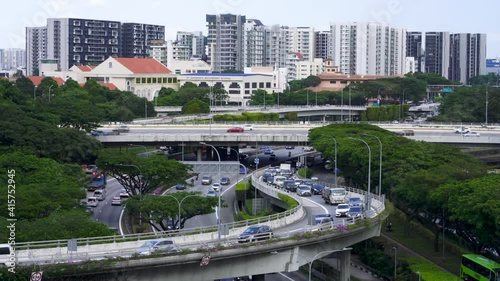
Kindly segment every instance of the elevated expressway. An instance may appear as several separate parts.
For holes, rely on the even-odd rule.
[[[69,241],[47,241],[17,244],[17,257],[20,263],[50,263],[87,260],[101,260],[119,256],[128,257],[146,240],[161,237],[171,237],[183,248],[181,253],[170,255],[137,259],[117,260],[99,264],[98,270],[92,266],[90,271],[82,270],[81,275],[91,275],[100,280],[115,280],[123,277],[127,280],[172,280],[181,281],[212,280],[240,276],[252,275],[254,280],[264,280],[264,274],[278,272],[294,272],[301,266],[325,256],[334,256],[340,259],[341,280],[350,280],[350,253],[348,247],[358,242],[380,235],[381,224],[386,217],[384,198],[371,194],[371,210],[366,213],[367,218],[350,223],[344,219],[337,219],[331,223],[314,226],[304,224],[305,210],[310,201],[271,186],[260,180],[263,169],[252,174],[252,183],[263,195],[279,200],[279,194],[286,194],[294,198],[299,203],[297,207],[282,213],[255,220],[221,225],[225,233],[223,241],[217,241],[217,226],[164,233],[77,239],[78,251],[73,253],[67,252],[66,246]],[[238,235],[250,224],[269,224],[275,231],[275,238],[264,242],[241,244],[235,242]],[[286,225],[301,224],[302,231],[294,236],[284,229]],[[367,192],[346,187],[351,195],[366,198]],[[210,256],[210,263],[204,267],[199,264],[205,256]]]

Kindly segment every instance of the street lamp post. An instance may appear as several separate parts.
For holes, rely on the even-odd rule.
[[[219,212],[217,220],[218,230],[218,240],[220,244],[221,238],[221,194],[221,189],[223,188],[219,188],[218,193],[218,212]],[[219,162],[218,169],[218,177],[220,181],[220,174],[221,160],[220,155],[218,151],[215,146],[212,145],[204,142],[200,142],[200,144],[204,145],[209,146],[214,149],[218,157]]]
[[[144,148],[145,152],[145,154],[146,156],[148,152],[146,147],[142,145],[130,144],[128,144],[128,146],[133,147],[140,147]]]
[[[33,96],[35,102],[36,100],[36,92],[37,86],[34,86],[33,92]]]
[[[351,88],[349,88],[349,122],[352,123],[352,114],[351,99]]]
[[[344,92],[342,88],[341,93],[341,119],[342,123],[344,121],[343,112],[344,108],[343,107],[344,103],[343,100],[343,96]]]
[[[143,181],[141,180],[139,180],[139,189],[140,201],[142,201],[143,197]],[[126,167],[132,167],[136,168],[139,172],[140,175],[142,175],[142,173],[139,167],[135,165],[131,164],[118,164],[119,166]],[[140,225],[142,225],[142,212],[140,212]]]
[[[417,272],[415,272],[418,276],[418,281],[421,281],[421,274],[418,270]]]
[[[190,197],[194,197],[199,195],[188,195],[182,198],[180,201],[175,197],[171,195],[164,195],[162,196],[169,197],[170,197],[174,199],[178,204],[178,228],[180,231],[181,227],[181,206],[184,200]]]
[[[51,85],[49,88],[49,93],[48,91],[49,99],[49,104],[51,100],[51,88],[55,85]]]
[[[382,180],[382,156],[383,146],[381,141],[380,138],[374,135],[366,134],[362,134],[364,135],[373,137],[377,139],[379,143],[380,152],[379,153],[379,180],[378,193],[377,191],[378,196],[381,196]]]
[[[329,137],[334,141],[335,152],[334,161],[334,170],[335,178],[334,185],[335,183],[335,188],[337,188],[337,142],[334,136],[333,136],[322,134],[322,136]]]
[[[487,126],[488,122],[488,85],[486,88],[485,106],[485,126]]]
[[[349,139],[357,140],[362,142],[367,146],[369,154],[368,167],[368,191],[367,195],[366,212],[369,212],[371,209],[371,184],[370,186],[371,178],[371,149],[367,142],[362,139],[358,138],[349,137]]]
[[[318,104],[317,103],[318,99],[317,101],[318,96],[318,92],[316,92],[316,101],[315,102],[317,107]]]
[[[395,247],[391,248],[393,249],[395,254],[394,261],[394,279],[396,279],[397,273],[397,248]]]

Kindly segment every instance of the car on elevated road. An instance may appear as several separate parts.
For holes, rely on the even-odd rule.
[[[171,239],[155,239],[157,240],[153,240],[145,242],[141,247],[136,250],[136,254],[139,255],[149,255],[153,253],[167,253],[178,252],[181,250],[180,249],[175,242]]]
[[[256,226],[251,226],[246,229],[238,238],[238,243],[254,242],[257,241],[262,240],[269,239],[273,237],[273,233],[272,228],[266,225],[258,225]]]
[[[244,132],[244,128],[240,127],[235,127],[227,129],[227,132]]]

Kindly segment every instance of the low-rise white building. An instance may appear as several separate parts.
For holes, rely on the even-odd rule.
[[[272,86],[273,92],[284,92],[286,89],[288,85],[287,77],[288,73],[288,69],[286,68],[261,67],[248,67],[244,69],[244,73],[247,74],[257,74],[272,75],[273,77],[273,81]]]
[[[211,67],[209,64],[202,60],[195,60],[181,61],[173,60],[169,62],[167,66],[173,73],[178,74],[183,74],[202,73],[206,73],[211,72]]]
[[[197,73],[195,74],[187,74],[179,76],[180,86],[181,87],[188,82],[192,83],[202,88],[206,87],[223,88],[228,94],[229,98],[227,102],[236,105],[243,106],[247,106],[251,96],[256,90],[260,89],[265,90],[269,93],[273,93],[273,75],[261,74],[224,73]]]
[[[299,80],[304,79],[312,75],[317,76],[325,72],[325,66],[322,58],[315,58],[315,59],[307,61],[308,60],[297,61],[296,64],[296,71],[295,80]]]

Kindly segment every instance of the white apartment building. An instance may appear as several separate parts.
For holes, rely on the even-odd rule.
[[[286,26],[282,28],[285,30],[285,36],[286,51],[291,52],[296,52],[301,54],[305,60],[311,61],[315,58],[316,54],[316,50],[315,46],[316,42],[316,34],[313,27],[288,27]]]
[[[24,49],[14,48],[10,48],[8,49],[0,49],[0,69],[3,70],[14,70],[26,67],[26,52]]]
[[[163,40],[157,40],[155,41],[150,44],[148,53],[149,57],[153,58],[165,65],[167,65],[168,59],[167,52],[168,54],[167,48],[167,44],[168,43]]]
[[[295,70],[295,80],[299,80],[304,79],[312,75],[317,76],[325,72],[325,67],[324,62],[322,58],[316,58],[311,61],[304,60],[302,61],[297,61],[295,64],[296,69]]]
[[[243,50],[243,61],[245,67],[259,67],[266,66],[266,37],[267,33],[266,28],[261,21],[254,19],[247,19],[244,25]]]
[[[26,27],[26,71],[27,75],[38,74],[40,67],[40,59],[46,58],[47,54],[47,27]]]
[[[243,61],[243,48],[244,26],[247,18],[243,15],[222,14],[218,15],[206,15],[206,19],[208,30],[207,45],[208,43],[208,58],[213,71],[236,70],[243,70],[244,66]]]
[[[403,74],[412,73],[418,72],[417,71],[417,62],[414,57],[406,57],[405,70]]]
[[[205,50],[204,37],[201,31],[189,32],[184,32],[180,31],[177,32],[176,41],[171,42],[172,52],[172,57],[174,60],[183,61],[199,59],[202,59],[205,54]]]
[[[342,73],[354,75],[394,75],[401,74],[405,71],[406,53],[406,30],[404,29],[391,27],[380,23],[364,22],[356,22],[352,23],[332,23],[330,27],[331,37],[331,44],[333,60],[338,63]]]

